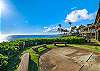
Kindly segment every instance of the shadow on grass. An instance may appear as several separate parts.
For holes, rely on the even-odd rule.
[[[63,48],[68,46],[66,45],[67,46],[63,45],[55,45],[60,48],[61,47],[62,48],[63,46]]]
[[[89,42],[91,43],[85,43],[79,45],[83,45],[84,44],[84,45],[95,46],[100,46],[100,44],[98,44],[94,42]]]
[[[38,71],[38,66],[34,61],[30,59],[29,62],[29,66],[28,71]]]

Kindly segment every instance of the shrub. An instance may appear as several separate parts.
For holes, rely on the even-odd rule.
[[[1,54],[0,55],[0,71],[6,71],[7,70],[8,58],[8,57]]]
[[[34,45],[39,44],[37,45],[44,44],[51,44],[55,42],[66,42],[70,44],[76,44],[74,43],[78,44],[86,42],[85,41],[85,39],[81,37],[71,36],[67,36],[69,37],[65,37],[53,38],[40,38],[26,39],[19,39],[17,40],[27,43],[24,45],[29,46]]]

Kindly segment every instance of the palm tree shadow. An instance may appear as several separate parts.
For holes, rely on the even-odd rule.
[[[91,43],[84,43],[84,45],[95,46],[100,46],[100,44],[98,44],[94,42],[89,42]],[[81,44],[80,43],[80,45],[81,45]]]

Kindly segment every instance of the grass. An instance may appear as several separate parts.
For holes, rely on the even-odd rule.
[[[91,39],[91,41],[95,42],[95,43],[100,45],[100,41],[94,40],[96,39]]]
[[[46,46],[48,47],[46,48],[52,49],[53,48],[57,48],[57,46],[52,45],[54,44],[50,44]]]
[[[70,46],[75,48],[79,48],[86,49],[90,51],[96,52],[100,52],[100,46],[99,45],[95,45],[91,44],[93,45],[87,44],[67,44],[67,46],[69,46],[70,48]],[[65,47],[65,45],[63,44],[58,44],[57,47]],[[52,45],[52,47],[53,47],[53,46]],[[54,47],[55,47],[55,46],[54,45]]]
[[[79,44],[67,44],[67,46],[72,46],[72,47],[85,49],[95,52],[100,52],[100,42],[94,39],[91,39],[91,43],[87,43]],[[59,44],[56,46],[61,47],[65,47],[65,45],[63,44]],[[52,46],[53,48],[53,45]]]
[[[93,45],[83,44],[68,44],[68,46],[71,46],[81,48],[89,50],[95,52],[100,52],[100,46]]]

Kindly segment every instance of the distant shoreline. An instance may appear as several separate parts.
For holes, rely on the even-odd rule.
[[[4,42],[14,40],[24,38],[22,39],[26,38],[24,39],[31,38],[52,38],[59,37],[61,35],[59,34],[54,34],[56,35],[52,34],[54,35],[9,35],[4,37],[0,39],[0,43],[4,41]]]

